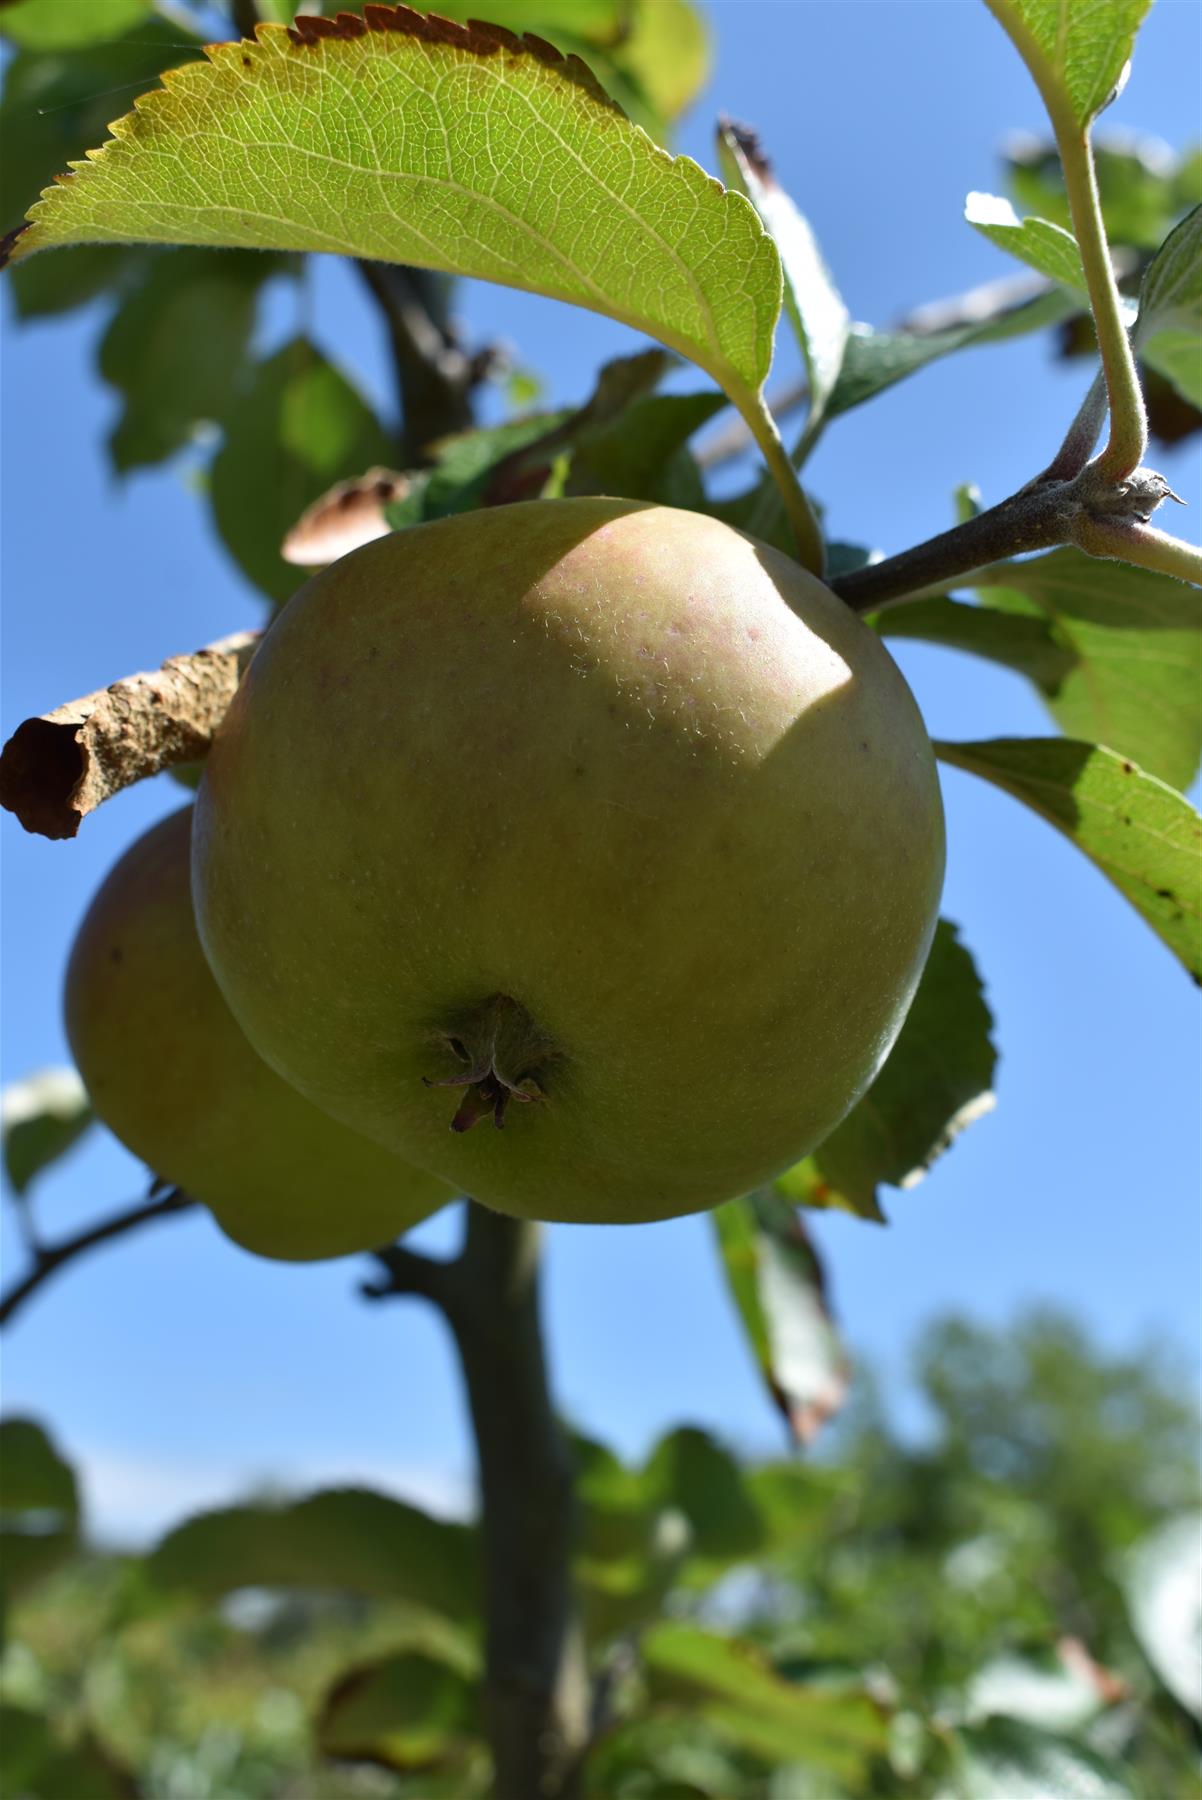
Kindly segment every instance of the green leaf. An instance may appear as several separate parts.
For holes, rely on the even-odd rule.
[[[1188,1514],[1172,1519],[1133,1547],[1124,1559],[1122,1578],[1134,1632],[1158,1677],[1179,1702],[1198,1719],[1202,1719],[1202,1516]]]
[[[155,256],[141,284],[118,306],[98,349],[102,377],[122,394],[125,408],[110,438],[110,454],[118,473],[163,460],[189,441],[201,421],[221,422],[233,401],[251,340],[259,286],[280,267],[278,260],[250,253],[223,254],[183,250]]]
[[[1134,1800],[1131,1788],[1115,1765],[1080,1744],[1016,1721],[995,1719],[982,1726],[959,1731],[952,1742],[953,1776],[939,1789],[935,1800]]]
[[[1058,694],[1077,661],[1072,650],[1060,640],[1050,623],[1040,617],[940,597],[900,603],[879,614],[873,623],[882,636],[915,639],[978,655],[1029,677],[1047,699]]]
[[[1133,342],[1142,360],[1159,370],[1196,406],[1202,406],[1202,205],[1198,206],[1169,234],[1144,273]]]
[[[0,230],[15,227],[43,188],[90,146],[103,139],[116,104],[128,105],[133,94],[154,83],[164,69],[185,60],[188,34],[178,25],[151,18],[124,38],[86,48],[48,53],[20,52],[7,64],[0,116]]]
[[[1202,159],[1173,157],[1159,139],[1098,141],[1093,145],[1096,178],[1108,242],[1154,251],[1184,209],[1202,199],[1202,191],[1194,193],[1191,183],[1202,168]],[[1069,229],[1071,220],[1060,160],[1053,141],[1022,142],[1006,154],[1007,184],[1017,205]]]
[[[1202,645],[1196,593],[1166,575],[1088,556],[1070,546],[1024,560],[996,565],[972,578],[989,603],[975,606],[945,598],[906,602],[882,612],[875,622],[882,635],[920,639],[977,654],[1023,674],[1036,685],[1058,725],[1067,735],[1107,745],[1179,789],[1189,786],[1202,755]]]
[[[1195,331],[1169,329],[1156,332],[1140,350],[1141,360],[1166,378],[1182,397],[1198,408],[1202,408],[1202,341]]]
[[[844,1209],[866,1219],[883,1219],[877,1189],[883,1182],[902,1189],[913,1188],[966,1127],[992,1109],[996,1054],[991,1035],[993,1022],[972,957],[959,940],[956,926],[940,919],[923,974],[899,1037],[870,1089],[835,1130],[811,1156],[778,1179],[776,1187],[798,1204]]]
[[[10,0],[0,10],[0,34],[24,49],[36,51],[69,50],[117,38],[149,18],[153,10],[153,0]]]
[[[935,742],[941,760],[987,779],[1032,808],[1071,839],[1124,894],[1202,986],[1202,821],[1181,794],[1108,749],[1066,739],[1023,739],[961,743]]]
[[[628,121],[578,62],[489,26],[460,27],[410,12],[379,9],[366,21],[300,19],[295,36],[280,26],[260,26],[257,43],[210,45],[204,62],[169,75],[163,87],[113,126],[114,139],[39,200],[12,250],[16,259],[57,244],[135,240],[337,252],[436,268],[566,299],[624,321],[699,362],[764,433],[760,390],[769,366],[781,292],[780,259],[747,201],[725,191],[687,158],[670,158]]]
[[[76,246],[57,255],[26,262],[11,271],[10,286],[17,315],[22,320],[58,314],[84,304],[110,289],[125,292],[154,252],[120,246]]]
[[[298,572],[279,555],[284,536],[308,505],[336,481],[388,460],[390,444],[373,413],[346,378],[308,341],[299,337],[257,367],[250,388],[227,410],[225,442],[211,468],[211,498],[217,528],[228,549],[250,580],[274,600],[286,600],[299,584]]]
[[[725,396],[713,390],[687,394],[646,395],[633,401],[617,419],[585,428],[573,453],[567,483],[568,493],[602,493],[691,510],[704,510],[706,495],[698,466],[686,447],[688,439],[726,405]],[[796,555],[795,542],[790,541],[788,554]]]
[[[76,1476],[40,1425],[30,1419],[13,1417],[0,1421],[0,1471],[4,1480],[0,1508],[0,1590],[6,1598],[25,1590],[66,1560],[78,1546],[80,1507]]]
[[[321,1704],[314,1728],[319,1752],[343,1762],[360,1761],[398,1770],[437,1768],[464,1761],[465,1756],[482,1751],[479,1693],[470,1671],[419,1650],[407,1650],[345,1673]]]
[[[933,361],[960,349],[1001,342],[1058,323],[1081,309],[1078,301],[1057,288],[984,320],[925,333],[908,331],[878,332],[860,324],[851,327],[838,379],[827,405],[827,419],[854,408]]]
[[[849,1363],[830,1315],[824,1273],[816,1251],[793,1206],[776,1193],[767,1190],[717,1207],[710,1215],[731,1294],[768,1390],[795,1440],[807,1444],[842,1404],[848,1387]]]
[[[1086,125],[1112,100],[1132,54],[1134,39],[1152,0],[987,0],[988,5],[1010,36],[1027,65],[1050,112],[1054,109],[1080,126]]]
[[[486,12],[490,22],[516,33],[531,33],[551,41],[560,51],[581,55],[609,92],[636,121],[657,137],[667,132],[704,83],[708,70],[708,44],[703,20],[689,0],[491,0]],[[480,13],[479,0],[450,0],[437,9],[445,16],[467,24]],[[336,0],[332,0],[328,11],[342,10]]]
[[[663,350],[650,350],[610,361],[600,369],[592,396],[580,408],[539,415],[449,436],[429,447],[435,466],[424,493],[420,517],[428,519],[527,497],[543,492],[559,457],[573,452],[592,430],[623,419],[629,406],[658,383],[671,361]]]
[[[1022,618],[1044,617],[1072,661],[1053,692],[1044,688],[1050,711],[1066,735],[1107,746],[1173,786],[1183,789],[1192,781],[1202,755],[1202,629],[1196,592],[1174,578],[1064,547],[1020,562],[995,565],[974,578],[994,606]],[[886,613],[881,629],[890,630]]]
[[[647,1669],[652,1698],[690,1704],[721,1735],[771,1764],[796,1761],[819,1766],[848,1781],[866,1772],[867,1761],[886,1747],[886,1728],[879,1708],[863,1693],[793,1683],[778,1676],[756,1645],[703,1630],[690,1624],[662,1622],[644,1634],[640,1646]]]
[[[676,1508],[688,1522],[691,1534],[690,1553],[710,1561],[727,1562],[752,1556],[764,1543],[763,1525],[736,1461],[711,1435],[697,1428],[681,1427],[661,1439],[649,1458],[645,1475],[645,1489],[659,1508]]]
[[[349,1488],[320,1492],[293,1504],[240,1506],[199,1515],[172,1531],[148,1558],[150,1579],[163,1588],[186,1588],[211,1596],[247,1586],[337,1589],[375,1599],[398,1598],[454,1618],[474,1617],[480,1603],[478,1541],[473,1528],[434,1519],[410,1505],[364,1489]]]
[[[1029,216],[1020,220],[1008,200],[981,192],[970,192],[965,201],[965,218],[979,232],[1002,249],[1064,287],[1087,294],[1088,288],[1077,244],[1071,232],[1043,218]]]
[[[806,453],[816,441],[830,400],[837,383],[851,326],[850,316],[825,264],[810,224],[778,182],[753,133],[726,120],[719,125],[718,146],[724,172],[731,184],[747,195],[778,247],[784,275],[784,305],[801,348],[807,372],[809,397],[804,444]]]
[[[41,1070],[5,1087],[0,1098],[5,1169],[8,1180],[17,1195],[24,1195],[37,1175],[65,1154],[86,1130],[94,1117],[85,1087],[74,1068],[54,1067]]]
[[[746,1761],[694,1714],[644,1712],[615,1720],[593,1743],[586,1762],[586,1792],[590,1800],[613,1796],[613,1800],[750,1800]]]

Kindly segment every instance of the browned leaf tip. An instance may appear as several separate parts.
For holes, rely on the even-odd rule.
[[[281,546],[281,556],[289,563],[305,567],[321,567],[388,533],[391,529],[385,517],[385,506],[404,498],[412,485],[409,475],[375,467],[362,476],[339,482],[310,505],[287,533]]]
[[[0,754],[0,805],[14,813],[27,831],[55,839],[74,838],[84,817],[111,795],[174,764],[195,761],[205,754],[258,641],[259,633],[238,633],[190,654],[170,658],[156,672],[135,674],[99,691],[20,724]]]
[[[300,14],[288,29],[290,39],[301,48],[332,40],[350,41],[374,33],[396,32],[433,44],[444,44],[472,54],[490,56],[502,50],[513,54],[527,53],[548,66],[556,67],[608,109],[624,117],[623,109],[613,100],[587,65],[575,54],[567,55],[535,34],[518,35],[502,26],[474,18],[465,24],[449,20],[434,12],[424,13],[403,5],[368,4],[361,15],[341,12],[332,18],[316,14]]]
[[[28,227],[28,222],[23,222],[0,237],[0,269],[6,267],[11,259],[12,253],[18,239]]]
[[[755,175],[766,185],[776,185],[772,163],[763,150],[758,131],[754,127],[724,115],[719,122],[720,128],[732,138],[737,148]]]

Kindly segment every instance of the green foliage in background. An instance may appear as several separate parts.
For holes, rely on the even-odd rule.
[[[633,1468],[592,1440],[576,1440],[584,1523],[577,1571],[586,1599],[590,1658],[607,1694],[607,1717],[588,1760],[588,1800],[973,1800],[1030,1793],[1185,1800],[1195,1784],[1201,1731],[1190,1709],[1198,1648],[1179,1621],[1198,1573],[1198,1418],[1182,1374],[1153,1351],[1124,1357],[1103,1353],[1063,1316],[1040,1313],[997,1333],[951,1318],[930,1328],[913,1361],[922,1414],[904,1439],[866,1376],[820,1461],[743,1465],[703,1431],[678,1429]],[[382,1495],[347,1491],[220,1510],[181,1524],[146,1556],[56,1539],[14,1596],[0,1678],[6,1796],[187,1796],[187,1800],[469,1799],[488,1790],[478,1686],[481,1642],[470,1527],[439,1522]],[[74,1522],[74,1481],[60,1454],[30,1422],[10,1422],[0,1441],[10,1472],[9,1531],[29,1538],[49,1505]],[[51,1772],[70,1766],[82,1786],[50,1788]]]

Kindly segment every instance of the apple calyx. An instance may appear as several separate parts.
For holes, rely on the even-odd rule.
[[[509,1103],[529,1104],[547,1097],[535,1074],[557,1054],[525,1009],[510,996],[497,993],[456,1019],[452,1027],[436,1032],[433,1037],[467,1067],[463,1073],[438,1079],[422,1077],[425,1087],[466,1089],[451,1122],[451,1131],[463,1133],[489,1114],[497,1130],[503,1128]]]

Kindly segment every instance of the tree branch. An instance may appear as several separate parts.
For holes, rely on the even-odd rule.
[[[419,462],[428,444],[442,436],[469,428],[472,422],[471,396],[494,362],[496,352],[489,348],[472,357],[465,353],[451,330],[448,311],[449,278],[433,271],[360,259],[355,265],[378,304],[386,324],[399,395],[404,460],[411,465]]]
[[[113,1215],[72,1237],[53,1244],[40,1244],[31,1268],[26,1275],[12,1286],[0,1301],[0,1328],[9,1323],[21,1307],[56,1273],[78,1257],[99,1245],[125,1235],[146,1224],[190,1210],[198,1204],[191,1197],[175,1188],[164,1196],[145,1202]]]
[[[469,1200],[463,1249],[453,1262],[438,1262],[397,1244],[372,1252],[388,1279],[363,1284],[361,1291],[370,1301],[417,1294],[437,1304],[452,1331],[465,1384],[477,1451],[485,1565],[486,1701],[497,1800],[574,1800],[590,1729],[589,1685],[571,1575],[575,1535],[572,1460],[549,1391],[539,1309],[539,1225],[498,1215]]]
[[[1148,526],[1147,520],[1165,498],[1177,498],[1156,471],[1137,468],[1125,482],[1112,483],[1098,457],[1071,480],[1050,481],[1040,477],[1003,502],[914,547],[834,580],[830,585],[855,612],[871,612],[896,601],[944,591],[950,584],[971,585],[971,575],[984,566],[1030,551],[1070,542],[1091,555],[1114,558],[1202,585],[1202,557],[1194,547]]]
[[[418,1296],[428,1299],[445,1311],[452,1300],[451,1265],[415,1252],[404,1246],[396,1244],[381,1247],[370,1253],[383,1269],[385,1278],[361,1283],[360,1290],[362,1298],[374,1301],[396,1297]]]
[[[139,673],[19,725],[0,753],[0,805],[15,813],[26,830],[54,839],[74,838],[84,817],[113,794],[170,766],[196,760],[206,753],[214,732],[224,716],[261,634],[243,631],[189,654],[170,658],[154,673]]]
[[[498,1800],[572,1800],[577,1793],[580,1756],[589,1736],[590,1699],[584,1649],[570,1576],[575,1533],[572,1460],[549,1391],[539,1318],[539,1225],[503,1217],[471,1202],[463,1251],[455,1270],[458,1294],[449,1314],[461,1361],[478,1452],[485,1570],[486,1698]]]

